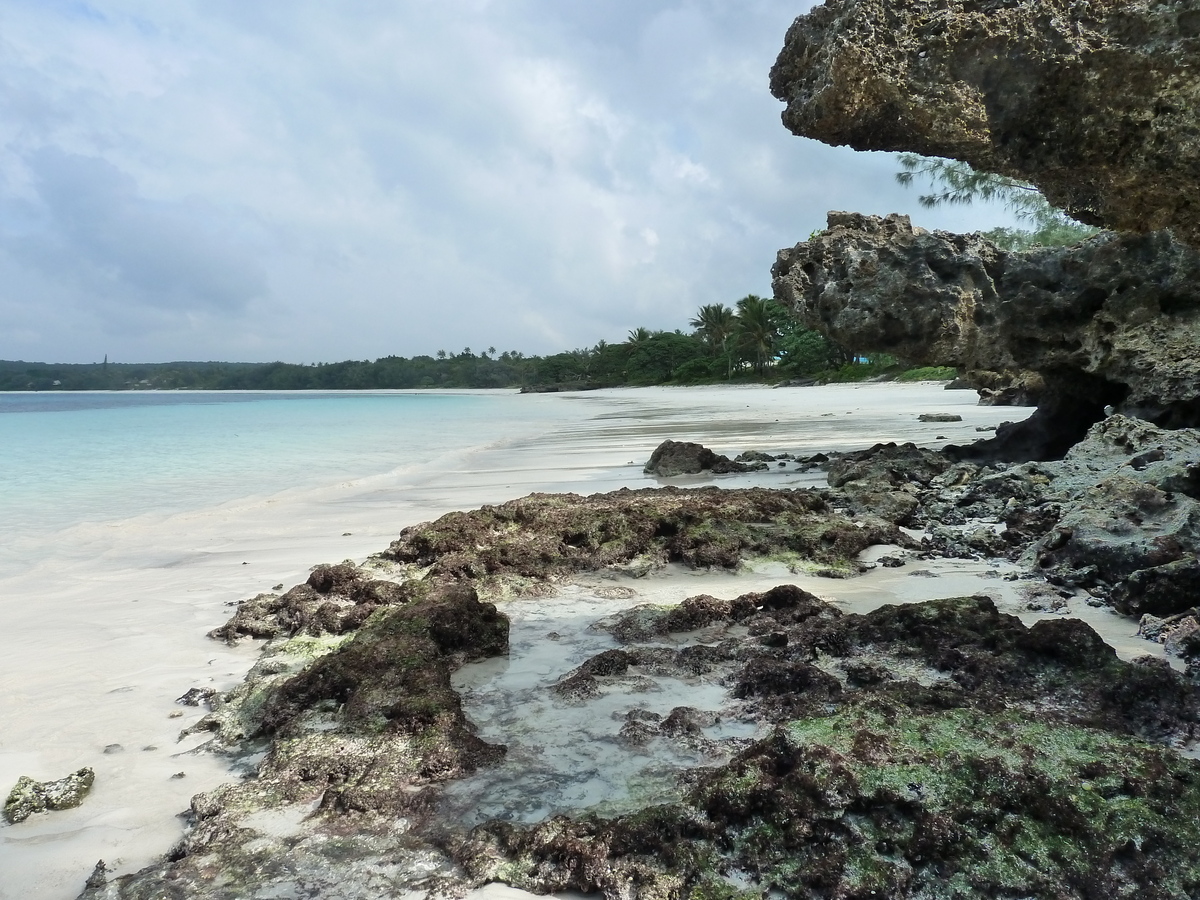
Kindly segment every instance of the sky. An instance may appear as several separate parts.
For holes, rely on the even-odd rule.
[[[110,0],[0,0],[0,359],[60,362],[206,360],[317,362],[488,348],[542,354],[622,340],[633,327],[684,329],[699,306],[769,292],[774,253],[823,227],[827,209],[908,213],[924,227],[966,231],[1012,223],[1003,211],[984,206],[924,210],[914,190],[895,184],[896,157],[828,147],[787,133],[766,82],[789,23],[813,5],[809,0],[316,0]]]

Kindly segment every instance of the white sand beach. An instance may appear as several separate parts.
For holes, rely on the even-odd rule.
[[[523,397],[543,410],[561,411],[558,425],[520,439],[452,454],[422,468],[163,515],[75,527],[43,538],[24,569],[0,583],[0,627],[6,649],[0,661],[0,786],[6,792],[20,775],[52,779],[88,765],[96,769],[95,789],[79,809],[38,815],[16,826],[0,826],[0,898],[72,898],[101,857],[121,875],[143,867],[177,841],[190,797],[232,777],[221,758],[191,753],[205,738],[176,741],[181,729],[200,718],[204,709],[177,705],[174,700],[192,686],[228,689],[238,682],[256,657],[253,643],[231,648],[204,636],[228,617],[232,603],[260,592],[303,581],[314,564],[364,558],[385,548],[402,528],[444,513],[543,491],[587,493],[659,484],[642,473],[643,462],[662,439],[699,440],[719,452],[847,450],[891,440],[934,446],[978,439],[976,428],[1023,417],[1029,409],[976,407],[973,391],[944,391],[941,384],[883,384],[793,388],[648,388]],[[938,562],[931,578],[913,578],[906,570],[878,569],[856,579],[833,581],[766,567],[737,574],[667,571],[638,580],[628,604],[677,602],[701,591],[728,596],[790,580],[849,609],[986,591],[1014,609],[1019,605],[1014,586],[980,563]],[[748,475],[677,479],[673,483],[796,487],[822,483],[819,474],[779,470]],[[1126,655],[1150,652],[1153,646],[1133,639],[1130,624],[1093,610],[1088,617]],[[923,412],[958,412],[961,423],[921,424],[916,417]]]

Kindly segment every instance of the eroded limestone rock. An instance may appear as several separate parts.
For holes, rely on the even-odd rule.
[[[1027,553],[1026,560],[1060,583],[1083,586],[1111,602],[1119,610],[1133,615],[1177,613],[1196,604],[1195,590],[1200,581],[1195,562],[1200,546],[1200,432],[1195,429],[1164,430],[1139,420],[1117,415],[1096,424],[1061,462],[1048,464],[1058,515],[1056,523]]]
[[[964,160],[981,170],[1013,176],[1036,184],[1051,202],[1082,221],[1120,231],[1171,229],[1184,241],[1200,244],[1200,68],[1200,12],[1191,0],[1036,0],[1029,2],[946,0],[830,0],[794,22],[771,74],[771,93],[787,103],[783,123],[796,134],[862,150],[906,151]]]
[[[1040,408],[1027,422],[1000,428],[994,441],[980,444],[975,456],[1041,460],[1062,455],[1103,413],[1106,405],[1171,428],[1200,424],[1200,254],[1165,234],[1099,236],[1072,247],[1005,252],[978,235],[956,235],[913,227],[906,216],[877,217],[831,211],[827,230],[780,253],[773,269],[775,297],[807,323],[843,344],[893,354],[915,363],[987,371],[1037,371],[1046,382]]]

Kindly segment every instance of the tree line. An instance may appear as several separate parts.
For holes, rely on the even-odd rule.
[[[0,390],[127,390],[132,389],[271,390],[463,388],[549,388],[766,381],[814,377],[852,364],[854,355],[815,332],[802,327],[774,301],[749,294],[734,305],[706,304],[690,319],[690,332],[636,328],[620,343],[598,342],[595,346],[544,356],[527,356],[520,351],[464,350],[411,357],[388,356],[374,360],[311,364],[210,362],[55,364],[0,361]]]

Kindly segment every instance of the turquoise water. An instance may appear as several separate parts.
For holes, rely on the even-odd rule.
[[[241,499],[420,467],[457,450],[490,445],[539,431],[562,416],[547,403],[505,392],[263,392],[89,392],[85,393],[0,393],[0,537],[50,532],[81,523],[115,521],[145,514],[173,514]]]

